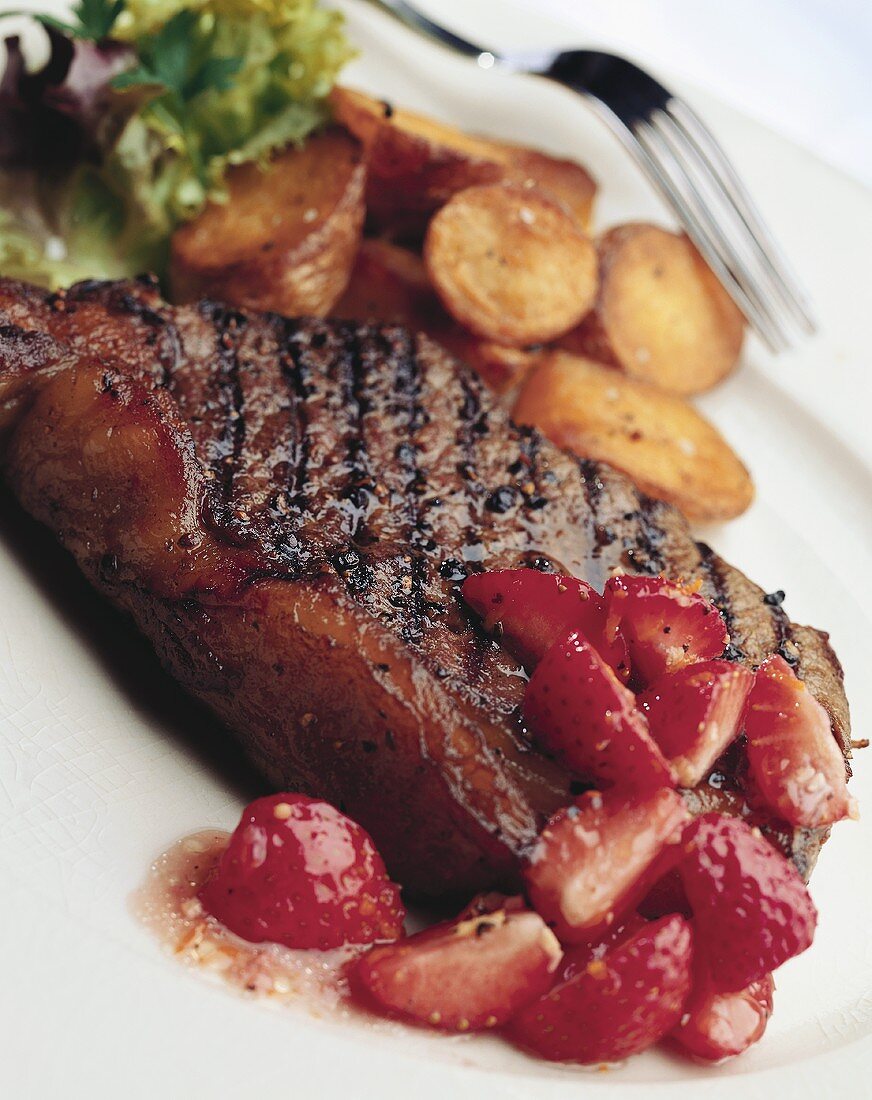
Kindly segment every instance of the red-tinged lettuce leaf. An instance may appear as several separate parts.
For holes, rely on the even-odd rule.
[[[7,63],[0,84],[0,168],[60,168],[97,158],[101,149],[111,142],[131,115],[142,104],[142,97],[116,91],[110,84],[114,78],[133,64],[135,56],[130,46],[114,41],[95,42],[70,39],[51,27],[46,27],[50,48],[47,62],[37,71],[28,73],[19,38],[13,35],[6,39]]]

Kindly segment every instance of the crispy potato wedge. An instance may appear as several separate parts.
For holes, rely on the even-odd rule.
[[[291,148],[278,155],[265,171],[253,163],[232,168],[228,180],[229,200],[224,204],[212,204],[198,217],[173,234],[171,252],[171,286],[176,301],[189,301],[208,294],[238,306],[272,310],[290,315],[329,313],[347,284],[360,241],[365,212],[364,199],[366,173],[363,146],[348,130],[333,126],[311,137],[302,148]]]
[[[688,395],[709,390],[735,369],[743,341],[745,319],[686,236],[672,233],[651,224],[633,223],[611,229],[598,240],[600,287],[594,308],[578,328],[559,341],[562,347],[620,368],[632,377],[658,385],[671,392]]]
[[[428,228],[424,246],[424,259],[430,279],[445,307],[456,320],[478,336],[504,345],[521,346],[547,341],[570,330],[591,307],[597,291],[597,267],[595,247],[564,207],[544,192],[518,186],[497,184],[469,188],[457,194],[436,213]]]
[[[554,442],[582,456],[604,461],[628,474],[644,492],[677,505],[689,518],[701,521],[727,520],[744,512],[753,500],[754,490],[750,474],[717,430],[686,401],[593,361],[564,352],[549,352],[527,378],[512,414],[518,424],[535,425]]]
[[[367,204],[371,222],[378,230],[411,235],[422,233],[430,216],[458,191],[471,186],[504,181],[537,186],[550,191],[588,228],[597,185],[582,165],[522,147],[469,135],[449,125],[391,105],[359,91],[337,86],[330,95],[335,118],[354,132],[367,148],[369,161]]]

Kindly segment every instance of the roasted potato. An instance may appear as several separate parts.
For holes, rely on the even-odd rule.
[[[603,461],[628,474],[643,491],[654,497],[673,502],[691,519],[703,521],[726,520],[741,514],[751,504],[755,491],[748,471],[717,430],[686,401],[591,360],[560,351],[547,353],[527,378],[512,413],[516,423],[534,425],[557,444],[580,455]]]
[[[472,186],[503,181],[546,188],[572,212],[586,229],[589,222],[597,184],[583,166],[522,147],[472,136],[446,124],[391,105],[360,92],[337,86],[330,97],[336,119],[358,136],[368,149],[369,169],[367,204],[370,221],[379,230],[410,235],[422,233],[430,216],[458,191]]]
[[[332,311],[334,316],[345,319],[401,324],[413,330],[443,327],[450,323],[432,288],[422,259],[417,253],[384,240],[364,239],[357,255],[348,285]]]
[[[348,282],[361,237],[364,218],[365,167],[362,143],[343,127],[333,127],[312,136],[302,148],[290,148],[277,156],[265,170],[252,163],[232,168],[228,178],[229,199],[223,204],[212,203],[200,216],[174,232],[171,249],[171,287],[176,301],[189,301],[208,294],[238,306],[272,310],[290,315],[329,313]]]
[[[520,147],[508,147],[511,170],[507,178],[524,186],[533,186],[554,196],[575,216],[582,228],[589,231],[597,188],[596,182],[583,166],[571,160],[556,158],[537,151]]]
[[[334,116],[365,144],[368,157],[369,185],[367,189],[367,210],[370,221],[376,228],[401,234],[412,234],[423,229],[430,215],[459,190],[477,184],[493,182],[502,178],[504,170],[497,144],[472,137],[455,128],[406,110],[397,108],[359,92],[337,86],[331,96]]]
[[[367,238],[363,241],[346,291],[333,310],[335,317],[364,321],[401,324],[413,331],[423,331],[441,343],[453,354],[473,368],[493,391],[504,393],[514,388],[536,361],[535,352],[484,341],[462,328],[447,314],[433,291],[422,259],[417,253],[384,240]]]
[[[572,328],[591,307],[597,290],[597,268],[595,247],[564,207],[544,192],[513,185],[496,184],[475,187],[459,192],[432,217],[424,243],[424,260],[433,286],[449,313],[461,324],[482,338],[506,345],[521,346],[550,340]]]
[[[578,328],[559,341],[563,348],[614,365],[634,378],[649,382],[675,393],[689,395],[710,390],[736,367],[744,335],[744,318],[687,237],[649,224],[636,223],[614,227],[598,240],[600,286],[595,306]]]

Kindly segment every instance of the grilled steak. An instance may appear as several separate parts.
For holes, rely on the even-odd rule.
[[[415,892],[431,895],[515,882],[518,854],[571,789],[571,777],[530,747],[518,717],[525,680],[519,667],[469,620],[457,588],[469,570],[526,566],[581,575],[600,589],[613,568],[697,579],[727,617],[735,659],[756,663],[780,649],[832,716],[835,735],[848,757],[848,715],[839,665],[822,633],[794,625],[754,584],[693,538],[676,510],[641,496],[622,474],[561,452],[533,431],[515,428],[470,373],[429,340],[398,328],[245,314],[208,301],[177,309],[164,304],[152,282],[78,285],[59,295],[0,280],[0,453],[6,478],[26,509],[53,530],[95,585],[131,614],[171,672],[233,728],[272,785],[321,793],[370,829],[395,876]],[[751,814],[808,874],[822,834],[789,830],[747,805],[740,744],[689,798],[693,807]]]

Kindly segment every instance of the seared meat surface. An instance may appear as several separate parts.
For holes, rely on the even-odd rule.
[[[780,649],[828,710],[847,758],[849,727],[840,667],[823,634],[794,624],[757,587],[692,537],[676,510],[641,496],[623,475],[559,451],[534,432],[514,427],[473,376],[430,340],[396,328],[245,314],[211,302],[175,308],[162,302],[152,282],[81,284],[58,296],[0,279],[0,454],[5,477],[27,510],[54,531],[93,583],[131,614],[175,677],[226,720],[272,785],[325,795],[369,828],[395,876],[417,893],[433,895],[515,882],[517,857],[551,811],[568,800],[572,777],[531,748],[519,720],[524,673],[469,617],[457,593],[468,571],[525,565],[582,576],[598,588],[615,568],[696,579],[728,619],[734,658],[754,664]],[[773,822],[747,804],[740,744],[690,797],[692,806],[752,814],[808,874],[823,837]]]

